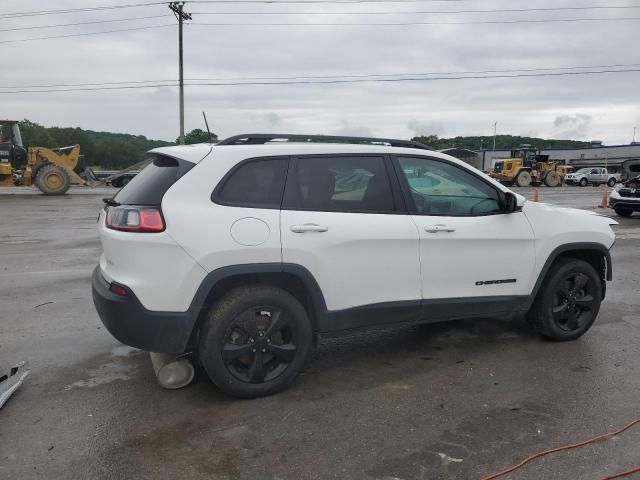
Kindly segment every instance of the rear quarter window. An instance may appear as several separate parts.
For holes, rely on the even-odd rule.
[[[124,187],[114,196],[114,200],[120,204],[129,205],[160,205],[163,197],[166,192],[172,185],[192,168],[195,164],[183,160],[179,160],[169,157],[161,155],[155,155],[150,158],[150,163]]]
[[[280,208],[282,200],[289,159],[283,158],[262,158],[249,160],[240,164],[227,175],[216,188],[212,195],[212,199],[215,203],[232,206],[275,209]]]

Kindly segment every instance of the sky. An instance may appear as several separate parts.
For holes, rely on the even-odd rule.
[[[492,134],[497,121],[497,133],[582,140],[602,139],[606,144],[626,144],[632,140],[634,126],[639,126],[636,140],[640,140],[640,70],[640,60],[640,2],[632,0],[429,0],[352,3],[298,2],[244,3],[187,2],[185,10],[193,16],[184,26],[185,129],[203,128],[202,111],[206,112],[211,130],[221,137],[255,132],[358,135],[403,138],[433,134],[443,137]],[[0,9],[0,48],[6,55],[0,79],[0,91],[109,87],[113,89],[60,92],[0,93],[0,118],[28,119],[47,126],[68,126],[100,131],[120,132],[173,141],[179,134],[177,22],[165,4],[45,15],[15,15],[24,12],[147,3],[151,0],[3,0]],[[320,81],[362,79],[364,74],[377,79],[428,79],[411,81],[260,85],[227,85],[236,82],[282,82],[281,77],[327,77]],[[432,13],[446,11],[487,10],[638,5],[638,8],[468,13]],[[468,72],[504,71],[491,76],[529,75],[543,73],[556,73],[615,70],[619,73],[455,79],[451,77],[488,75]],[[28,39],[138,28],[152,28],[109,33],[22,41]],[[92,84],[119,81],[105,86],[36,88],[31,86]],[[294,25],[231,25],[239,23],[298,23]],[[373,25],[374,23],[415,23],[420,25]],[[559,21],[588,18],[624,20]],[[524,20],[529,23],[467,23],[472,22],[512,22]],[[237,15],[241,12],[259,12],[263,15]],[[144,85],[150,88],[119,88]],[[71,23],[85,25],[50,26]]]

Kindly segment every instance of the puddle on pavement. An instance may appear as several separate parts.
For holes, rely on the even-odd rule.
[[[132,362],[130,357],[136,357],[140,355],[144,355],[144,352],[128,346],[119,346],[112,349],[111,353],[101,357],[104,360],[94,367],[88,369],[86,378],[77,381],[65,386],[64,390],[70,390],[76,388],[93,388],[118,381],[127,381],[135,378],[142,367],[141,362]]]

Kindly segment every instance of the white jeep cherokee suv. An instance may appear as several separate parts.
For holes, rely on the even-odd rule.
[[[301,369],[312,345],[322,336],[369,327],[433,322],[472,317],[511,317],[523,313],[541,334],[553,340],[574,340],[587,331],[594,322],[613,270],[609,250],[615,240],[611,219],[588,212],[531,203],[467,164],[417,143],[396,140],[343,137],[256,134],[233,137],[219,143],[157,148],[149,153],[154,161],[106,203],[98,222],[104,252],[92,278],[95,307],[109,332],[123,343],[152,352],[187,354],[200,361],[215,384],[226,393],[244,398],[265,395],[284,389]]]

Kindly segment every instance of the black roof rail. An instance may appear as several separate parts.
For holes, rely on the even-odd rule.
[[[254,145],[265,144],[274,140],[319,143],[338,143],[361,144],[380,144],[395,147],[411,148],[427,150],[434,150],[425,144],[413,141],[382,138],[347,136],[315,135],[293,134],[242,134],[226,138],[215,145]]]

